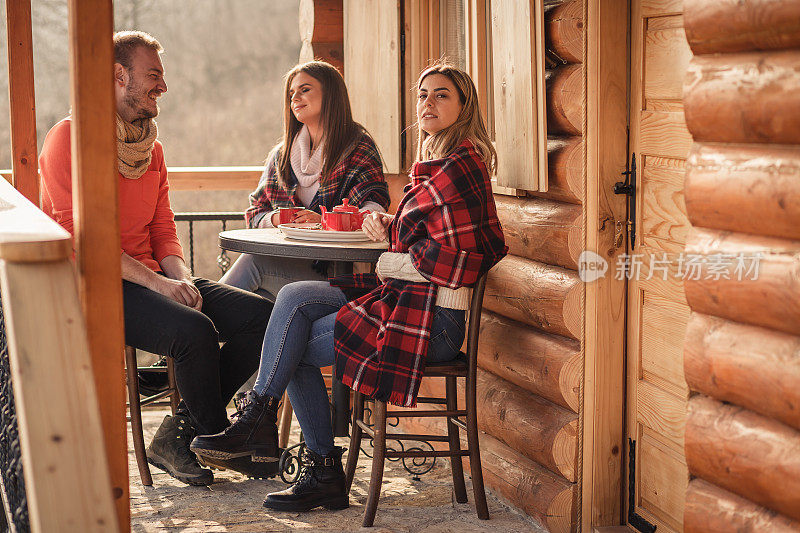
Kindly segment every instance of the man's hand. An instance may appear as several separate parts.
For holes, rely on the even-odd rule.
[[[191,277],[191,273],[187,267],[183,259],[175,255],[171,255],[164,258],[160,263],[166,278],[160,276],[162,283],[158,283],[154,289],[158,292],[177,302],[188,306],[200,311],[202,307],[202,297],[199,290],[193,283]]]
[[[392,222],[394,216],[385,213],[371,212],[364,219],[362,227],[364,232],[372,241],[379,242],[388,240],[389,236],[388,229]]]
[[[121,267],[123,279],[137,284],[159,293],[181,304],[200,310],[202,306],[202,298],[199,291],[192,283],[189,271],[182,259],[176,256],[169,256],[160,262],[162,269],[168,277],[161,276],[124,252],[121,255]]]
[[[154,288],[155,291],[179,303],[200,311],[202,306],[202,297],[198,289],[190,280],[186,279],[177,280],[159,276],[160,279]]]

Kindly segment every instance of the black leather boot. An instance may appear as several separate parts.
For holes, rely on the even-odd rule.
[[[248,456],[255,462],[277,462],[281,454],[278,446],[277,411],[280,399],[268,396],[260,396],[252,390],[247,393],[245,401],[241,407],[233,416],[239,419],[219,434],[198,436],[191,442],[191,450],[199,456],[225,460]]]
[[[341,457],[345,449],[337,447],[324,457],[308,449],[305,450],[301,459],[301,471],[298,480],[286,490],[268,494],[263,504],[265,508],[278,511],[297,512],[304,512],[321,506],[329,510],[337,510],[349,507],[349,499],[345,484],[345,477]]]
[[[254,462],[250,456],[237,457],[232,459],[219,459],[208,457],[198,456],[200,463],[213,469],[222,470],[232,470],[254,479],[269,479],[278,475],[279,465],[279,461],[265,462]]]
[[[213,481],[213,475],[211,470],[203,468],[199,465],[195,456],[189,449],[189,444],[195,432],[187,416],[179,415],[167,415],[160,426],[146,452],[147,459],[149,463],[165,471],[182,482],[193,485],[210,485]]]

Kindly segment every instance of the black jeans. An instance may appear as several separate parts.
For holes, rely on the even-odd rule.
[[[258,369],[265,329],[272,309],[270,302],[252,293],[201,278],[193,278],[194,283],[203,297],[202,313],[137,284],[123,280],[124,316],[126,345],[174,358],[176,381],[182,400],[179,411],[189,416],[199,434],[213,434],[224,430],[229,424],[225,408],[238,388]]]

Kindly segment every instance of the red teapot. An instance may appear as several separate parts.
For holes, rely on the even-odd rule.
[[[343,205],[335,206],[332,211],[327,211],[325,207],[321,205],[321,222],[324,230],[347,231],[353,231],[361,229],[363,221],[363,215],[358,208],[349,204],[348,199],[343,199]]]

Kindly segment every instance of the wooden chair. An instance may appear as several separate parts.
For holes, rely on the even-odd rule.
[[[140,399],[138,383],[138,370],[135,347],[125,346],[125,361],[126,377],[129,399],[128,405],[130,414],[128,419],[131,423],[131,428],[137,465],[143,485],[151,487],[153,483],[146,456],[142,424],[141,407],[152,404],[169,396],[170,407],[173,415],[175,414],[180,398],[175,380],[173,360],[167,356],[167,367],[151,367],[150,371],[161,372],[166,372],[168,377],[168,388],[154,395]]]
[[[467,353],[462,352],[454,361],[426,364],[423,379],[433,377],[446,377],[446,398],[417,397],[418,403],[445,405],[445,410],[387,410],[386,402],[374,400],[371,426],[364,421],[365,397],[357,391],[354,396],[350,444],[346,467],[346,483],[349,492],[354,477],[363,432],[373,439],[373,461],[367,503],[363,521],[364,528],[373,525],[379,499],[385,459],[409,457],[450,457],[454,489],[457,503],[467,503],[467,496],[461,458],[469,455],[477,517],[486,521],[489,516],[482,475],[476,412],[476,391],[477,349],[483,296],[486,280],[485,274],[478,281],[473,291],[468,321],[467,342]],[[395,433],[386,434],[386,417],[444,417],[447,421],[447,435],[427,435]],[[449,442],[449,449],[440,451],[386,451],[386,439],[438,442]],[[456,380],[459,376],[465,378],[465,392],[466,410],[458,409]],[[462,451],[460,447],[459,427],[467,432],[467,449]]]

